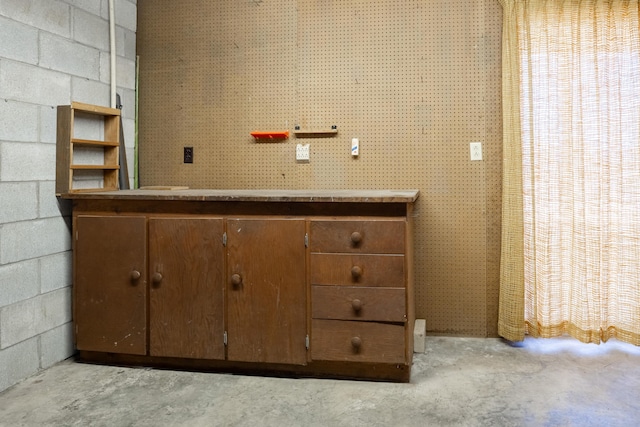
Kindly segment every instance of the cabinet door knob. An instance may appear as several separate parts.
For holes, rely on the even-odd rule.
[[[355,245],[359,244],[362,240],[362,234],[359,232],[353,232],[350,237],[353,244]]]
[[[130,272],[130,277],[132,281],[136,281],[141,278],[141,274],[139,271],[135,270],[134,270]]]
[[[352,307],[355,312],[360,312],[360,311],[362,308],[362,303],[359,299],[355,299],[353,300],[352,301]]]
[[[356,336],[351,339],[351,343],[352,347],[356,350],[359,350],[361,346],[362,342],[360,337]]]
[[[233,274],[231,277],[231,282],[234,287],[235,287],[239,286],[242,282],[242,278],[240,274]]]
[[[163,277],[161,273],[159,272],[155,272],[152,277],[152,281],[154,284],[158,284],[162,281]]]
[[[357,279],[361,277],[363,272],[361,267],[359,266],[353,266],[351,270],[352,277],[355,279]]]

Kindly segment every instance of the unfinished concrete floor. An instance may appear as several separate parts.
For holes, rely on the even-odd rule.
[[[411,383],[402,384],[339,380],[274,378],[91,365],[65,361],[26,380],[0,394],[0,426],[376,426],[627,426],[640,424],[640,348],[612,341],[599,346],[582,344],[570,339],[550,340],[529,339],[517,346],[495,339],[427,337],[427,351],[414,357]]]

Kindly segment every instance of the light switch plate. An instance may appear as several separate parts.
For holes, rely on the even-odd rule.
[[[300,162],[308,162],[310,159],[310,144],[297,144],[296,149],[296,160]]]
[[[480,142],[471,142],[470,145],[470,160],[473,161],[479,161],[483,160],[482,151],[482,143]]]

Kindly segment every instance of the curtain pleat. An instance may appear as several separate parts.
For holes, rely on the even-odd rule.
[[[525,332],[524,313],[524,242],[522,188],[522,143],[520,119],[520,68],[518,22],[517,9],[515,3],[509,0],[501,0],[503,8],[502,63],[503,137],[503,178],[501,254],[498,334],[509,340],[518,341],[524,339]]]

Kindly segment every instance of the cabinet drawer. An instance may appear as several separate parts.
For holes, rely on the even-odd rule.
[[[313,360],[394,363],[405,363],[405,333],[403,325],[398,325],[370,322],[331,320],[321,320],[313,319],[312,324],[312,331],[311,352]]]
[[[310,257],[310,277],[312,285],[335,285],[385,287],[404,287],[405,276],[404,271],[404,255],[358,255],[313,253]]]
[[[389,220],[356,220],[352,221],[332,220],[318,220],[310,222],[310,246],[311,252],[351,252],[370,253],[403,254],[405,250],[405,220],[391,219]]]
[[[312,315],[314,319],[369,320],[374,320],[382,322],[406,322],[405,299],[405,288],[364,288],[348,286],[313,286],[311,292]]]

